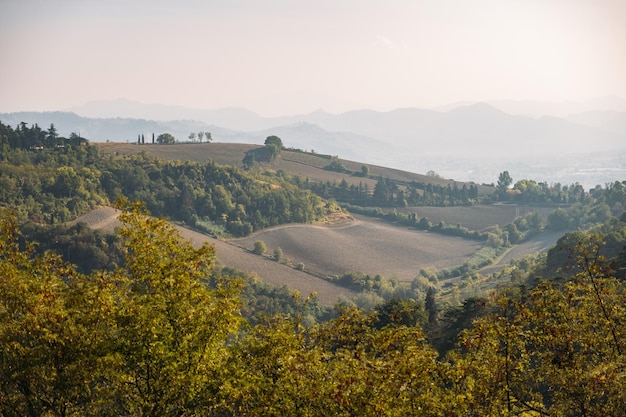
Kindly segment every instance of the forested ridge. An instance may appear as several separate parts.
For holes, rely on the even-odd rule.
[[[102,154],[75,134],[71,139],[58,138],[52,126],[48,131],[22,125],[14,129],[0,124],[0,188],[2,208],[0,236],[0,415],[61,416],[96,415],[160,416],[330,415],[541,416],[621,416],[626,414],[626,243],[625,186],[618,181],[585,193],[576,187],[564,188],[571,205],[553,212],[547,225],[555,230],[580,229],[564,235],[551,252],[512,263],[499,273],[504,286],[456,304],[443,304],[436,296],[436,273],[419,271],[426,297],[390,298],[367,312],[343,304],[332,310],[320,308],[314,297],[295,296],[286,289],[272,289],[235,270],[216,267],[214,249],[208,244],[196,250],[160,217],[168,217],[215,233],[244,234],[276,223],[315,221],[337,207],[298,187],[299,180],[282,171],[262,170],[247,172],[210,163],[168,162],[141,154],[129,157]],[[123,226],[115,236],[64,223],[92,207],[119,201]],[[543,227],[532,214],[484,237],[495,248]],[[345,279],[376,292],[388,285],[383,279],[346,274]],[[414,215],[377,211],[376,215],[415,227],[423,220]],[[522,195],[501,188],[497,200],[515,199]],[[525,180],[526,189],[542,189]]]
[[[7,206],[17,208],[20,221],[30,219],[40,223],[53,224],[73,220],[90,208],[104,204],[114,204],[117,199],[123,197],[144,202],[153,215],[177,220],[215,234],[226,233],[240,237],[263,227],[292,222],[310,223],[323,217],[331,209],[317,196],[292,184],[284,173],[263,173],[255,176],[233,167],[219,166],[209,161],[205,163],[165,161],[142,154],[125,157],[100,154],[96,145],[91,145],[85,140],[58,138],[53,125],[45,132],[37,126],[20,125],[15,129],[0,123],[0,201]]]

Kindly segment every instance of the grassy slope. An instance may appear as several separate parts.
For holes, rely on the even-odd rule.
[[[315,181],[332,181],[340,182],[343,178],[350,184],[358,185],[360,181],[372,190],[376,183],[376,178],[380,177],[409,182],[413,181],[443,185],[448,185],[452,181],[439,178],[373,165],[368,165],[370,172],[369,179],[347,173],[339,173],[323,169],[330,164],[329,158],[324,156],[284,150],[281,155],[271,166],[276,169],[282,169],[292,174],[297,174]],[[146,144],[142,145],[123,143],[107,142],[109,143],[97,143],[102,153],[116,153],[124,155],[142,152],[165,159],[176,160],[187,160],[201,162],[206,162],[210,160],[222,165],[232,165],[241,167],[246,151],[262,147],[258,145],[223,143],[198,143],[166,145],[158,145]],[[364,163],[339,159],[347,170],[359,173]],[[495,190],[491,187],[479,186],[479,194],[492,194]],[[461,188],[462,182],[457,182]]]

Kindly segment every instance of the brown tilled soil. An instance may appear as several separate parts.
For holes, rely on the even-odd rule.
[[[265,242],[270,254],[279,246],[283,251],[285,257],[290,259],[293,264],[304,263],[305,269],[321,276],[339,276],[347,272],[360,272],[372,275],[380,274],[386,278],[396,278],[400,281],[410,281],[418,275],[420,269],[428,267],[442,268],[461,264],[481,247],[480,243],[464,239],[446,236],[394,226],[381,221],[362,216],[355,216],[354,220],[342,222],[333,226],[308,225],[296,224],[279,226],[261,231],[245,238],[235,239],[231,241],[251,251],[257,239]]]
[[[426,217],[430,221],[435,224],[441,221],[451,225],[459,224],[473,230],[483,231],[492,227],[497,224],[502,227],[511,222],[517,217],[522,217],[531,212],[536,212],[546,221],[548,216],[556,207],[526,205],[504,204],[494,204],[492,205],[460,206],[444,207],[409,207],[398,210],[404,213],[409,213],[413,212],[417,213],[418,217]]]
[[[295,269],[291,267],[251,253],[243,249],[180,226],[176,226],[183,238],[189,241],[197,247],[207,242],[215,246],[218,260],[223,265],[232,267],[250,274],[254,273],[261,279],[270,284],[278,286],[286,285],[291,288],[298,291],[304,296],[316,292],[321,305],[334,306],[341,295],[349,299],[356,294],[346,288],[340,287],[320,278]],[[75,222],[84,222],[94,229],[100,229],[112,233],[119,224],[117,217],[120,211],[110,207],[104,207],[92,211],[78,218]]]
[[[70,224],[74,224],[80,222],[86,223],[90,228],[104,231],[108,233],[115,233],[115,228],[119,226],[118,218],[120,211],[111,207],[101,207],[84,214],[74,221],[70,222]]]

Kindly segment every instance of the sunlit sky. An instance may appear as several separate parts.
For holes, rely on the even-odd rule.
[[[401,107],[436,107],[459,101],[502,99],[524,100],[581,101],[608,95],[626,96],[626,0],[299,0],[175,0],[4,0],[0,2],[0,112],[60,110],[95,100],[123,98],[148,103],[174,104],[197,108],[244,107],[266,116],[308,112],[321,108],[332,113],[361,108],[388,110]]]

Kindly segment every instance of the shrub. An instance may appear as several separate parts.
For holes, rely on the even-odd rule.
[[[263,241],[259,240],[255,242],[253,252],[258,255],[264,255],[267,249],[266,245]]]

